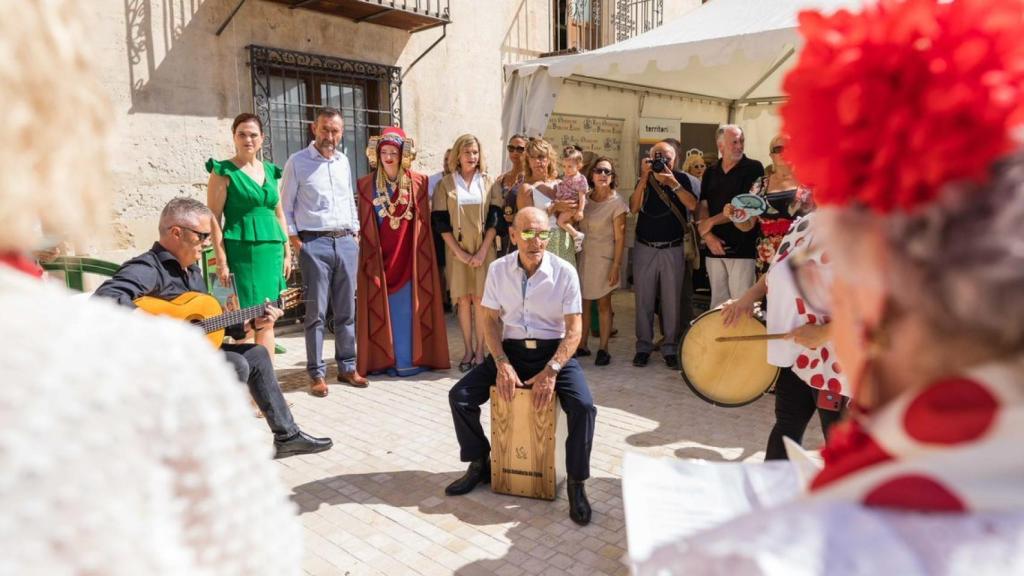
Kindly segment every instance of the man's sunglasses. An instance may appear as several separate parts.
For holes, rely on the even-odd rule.
[[[614,174],[614,171],[610,169],[602,168],[596,168],[594,169],[593,170],[593,174],[607,175],[611,175]]]
[[[528,241],[534,239],[535,237],[540,239],[542,241],[548,241],[551,235],[551,230],[537,230],[527,229],[519,232],[522,239]]]
[[[773,154],[779,154],[783,152],[785,148],[783,145],[778,145],[776,146],[772,146],[770,149],[770,153]]]
[[[507,147],[508,152],[513,153],[520,153],[525,152],[526,148],[525,146],[515,146],[510,144]]]
[[[188,227],[179,225],[180,228],[187,230],[191,232],[197,236],[200,242],[200,243],[204,243],[211,236],[212,232],[203,232],[197,231]]]

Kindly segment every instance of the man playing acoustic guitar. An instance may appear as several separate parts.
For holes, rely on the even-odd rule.
[[[212,232],[212,214],[206,205],[194,199],[180,197],[171,200],[162,210],[159,225],[159,239],[149,251],[124,263],[115,275],[96,290],[95,296],[110,298],[127,307],[136,307],[135,300],[145,295],[170,300],[186,292],[208,292],[198,264]],[[264,415],[274,435],[275,458],[319,452],[332,448],[332,439],[313,437],[301,431],[295,423],[280,389],[269,354],[262,346],[251,344],[223,344],[221,349],[241,380],[247,383],[251,395]],[[271,326],[284,312],[268,304],[263,316],[228,329],[228,334],[241,338],[247,328],[258,331]]]

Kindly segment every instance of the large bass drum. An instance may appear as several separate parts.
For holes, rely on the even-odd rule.
[[[685,382],[698,397],[714,405],[724,407],[739,407],[757,400],[773,385],[779,373],[779,368],[767,363],[767,340],[717,342],[716,338],[724,336],[744,336],[763,335],[767,333],[764,322],[746,315],[729,328],[724,326],[721,309],[714,309],[703,314],[693,321],[680,347],[681,371]]]

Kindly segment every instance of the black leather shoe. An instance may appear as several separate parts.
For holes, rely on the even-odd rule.
[[[664,358],[665,365],[669,368],[674,370],[678,370],[680,366],[679,367],[678,355],[665,355]]]
[[[283,458],[296,455],[317,453],[328,450],[334,445],[330,438],[319,438],[313,437],[300,430],[297,434],[285,440],[275,440],[275,459]]]
[[[595,365],[600,366],[605,366],[609,364],[611,360],[609,353],[605,350],[599,349],[596,354]]]
[[[650,354],[645,352],[637,352],[634,357],[632,362],[634,366],[639,367],[643,367],[647,365],[649,360]]]
[[[463,495],[471,491],[480,483],[489,484],[491,479],[491,470],[489,457],[477,460],[470,463],[466,473],[461,477],[447,486],[445,490],[446,495],[451,496]]]
[[[584,526],[590,523],[592,512],[584,487],[584,481],[575,481],[570,478],[566,481],[570,517],[576,524]]]

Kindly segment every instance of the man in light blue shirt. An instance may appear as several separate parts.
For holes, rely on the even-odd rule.
[[[310,394],[322,397],[327,395],[326,365],[322,358],[326,312],[329,302],[333,309],[335,340],[335,357],[338,367],[338,381],[357,387],[367,387],[368,381],[356,371],[355,329],[355,293],[357,277],[359,221],[349,160],[338,148],[344,133],[344,123],[340,111],[332,108],[321,108],[312,127],[314,139],[308,147],[293,154],[285,165],[281,182],[282,203],[293,253],[298,254],[305,292],[306,312],[304,324],[307,358],[307,371],[311,379]]]

